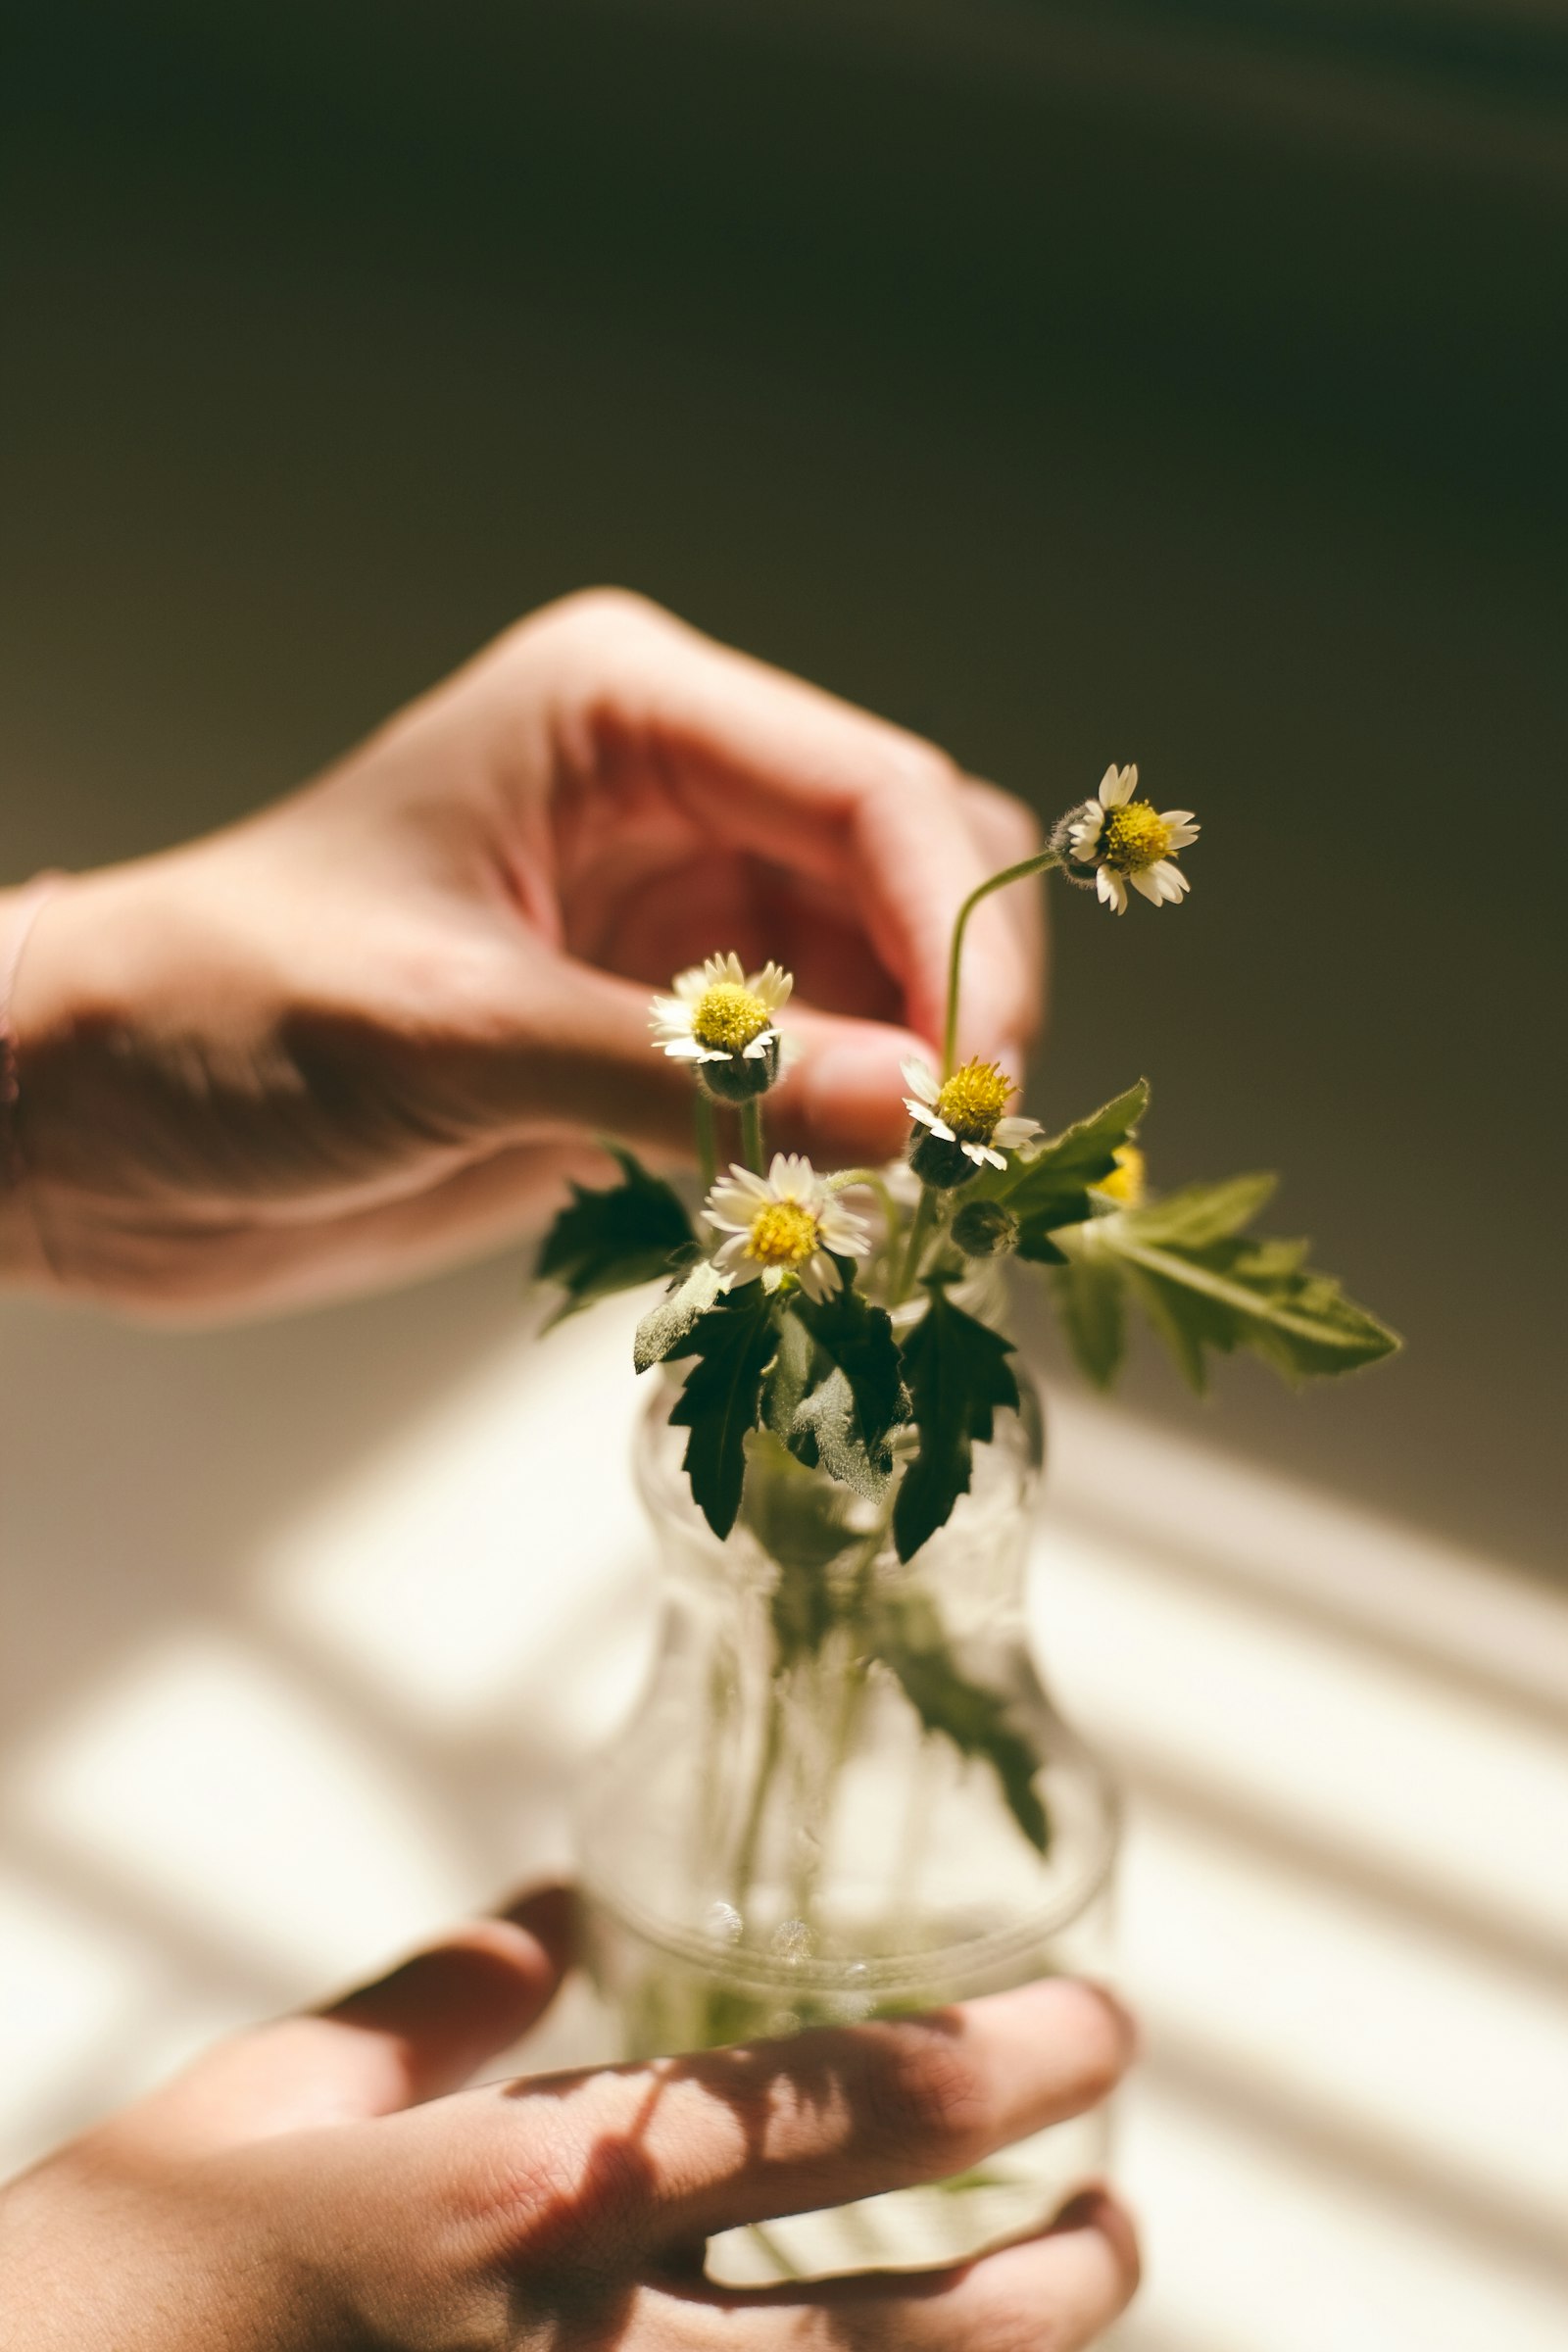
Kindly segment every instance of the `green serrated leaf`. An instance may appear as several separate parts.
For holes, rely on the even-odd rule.
[[[1200,1391],[1205,1384],[1204,1348],[1221,1352],[1249,1347],[1290,1381],[1334,1375],[1371,1363],[1398,1348],[1398,1338],[1344,1295],[1335,1280],[1305,1265],[1305,1244],[1229,1236],[1199,1247],[1157,1246],[1145,1239],[1127,1216],[1106,1219],[1098,1236],[1129,1266],[1138,1294],[1185,1376]]]
[[[1141,1267],[1127,1261],[1129,1287],[1186,1385],[1199,1396],[1206,1396],[1209,1387],[1208,1370],[1202,1341],[1227,1351],[1231,1344],[1228,1324],[1210,1322],[1204,1302],[1198,1297],[1185,1298],[1167,1284],[1151,1278]]]
[[[770,1431],[763,1427],[746,1439],[747,1468],[740,1517],[777,1566],[781,1578],[814,1573],[865,1539],[851,1518],[853,1497],[802,1465]]]
[[[873,1456],[860,1437],[860,1424],[851,1384],[842,1368],[837,1366],[797,1407],[790,1433],[790,1448],[803,1464],[818,1468],[864,1498],[878,1502],[885,1494],[892,1472],[892,1457],[885,1439]]]
[[[721,1294],[724,1279],[710,1260],[700,1259],[658,1305],[639,1322],[634,1341],[634,1364],[638,1374],[678,1354],[691,1330]]]
[[[1053,1274],[1054,1295],[1065,1338],[1081,1370],[1096,1387],[1109,1389],[1125,1355],[1124,1270],[1101,1248],[1085,1246]],[[1099,1241],[1091,1229],[1084,1242]]]
[[[995,1409],[1019,1406],[1017,1383],[1007,1360],[1012,1344],[955,1305],[940,1286],[930,1286],[931,1304],[903,1346],[903,1369],[919,1434],[919,1449],[905,1473],[895,1504],[893,1526],[899,1556],[906,1561],[948,1520],[959,1495],[967,1491],[972,1477],[972,1444],[992,1439]]]
[[[962,1755],[983,1759],[992,1766],[1012,1816],[1035,1850],[1045,1855],[1051,1843],[1050,1822],[1036,1785],[1043,1761],[1009,1718],[1006,1702],[1000,1694],[966,1678],[957,1666],[935,1609],[925,1596],[909,1593],[884,1603],[876,1630],[876,1650],[903,1687],[926,1730],[948,1738]]]
[[[1061,1254],[1049,1236],[1066,1225],[1084,1222],[1095,1210],[1090,1190],[1115,1170],[1115,1152],[1135,1131],[1149,1104],[1149,1082],[1143,1080],[1047,1143],[1012,1158],[1004,1171],[986,1170],[979,1181],[985,1196],[1004,1200],[1020,1219],[1018,1253],[1037,1262],[1059,1263]]]
[[[820,1352],[842,1376],[852,1396],[860,1443],[873,1459],[883,1451],[890,1430],[908,1414],[900,1354],[889,1314],[847,1284],[823,1302],[798,1298],[791,1304]]]
[[[1067,1262],[1067,1253],[1052,1236],[1067,1224],[1084,1220],[1054,1217],[1049,1227],[1042,1217],[1021,1222],[1015,1249],[1016,1255],[1028,1262],[1057,1268]]]
[[[670,1414],[671,1423],[689,1430],[683,1462],[694,1497],[712,1531],[722,1540],[732,1529],[739,1509],[746,1472],[746,1437],[758,1426],[764,1379],[777,1348],[771,1298],[760,1283],[752,1283],[723,1298],[693,1326],[690,1351],[696,1358]]]
[[[1157,1246],[1201,1247],[1239,1234],[1267,1203],[1277,1188],[1278,1176],[1268,1173],[1241,1175],[1216,1183],[1195,1184],[1137,1208],[1123,1212],[1126,1225],[1139,1241]]]
[[[782,1306],[775,1318],[778,1341],[777,1354],[765,1386],[762,1410],[765,1427],[782,1443],[788,1446],[799,1407],[809,1388],[815,1352],[811,1338],[795,1313]]]
[[[623,1171],[620,1184],[595,1190],[572,1181],[570,1202],[558,1214],[544,1240],[535,1268],[537,1280],[561,1285],[565,1295],[546,1326],[551,1327],[598,1299],[666,1274],[678,1252],[693,1246],[693,1233],[685,1208],[671,1186],[648,1172],[632,1153],[617,1146],[606,1147]]]

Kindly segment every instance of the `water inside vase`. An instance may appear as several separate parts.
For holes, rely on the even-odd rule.
[[[731,1922],[714,1917],[707,1952],[691,1939],[666,1940],[632,1919],[611,1896],[587,1891],[584,1957],[590,1979],[615,2030],[624,2060],[656,2059],[671,2051],[712,2049],[922,2010],[1053,1974],[1102,1974],[1109,1949],[1109,1890],[1102,1886],[1074,1916],[1038,1935],[968,1916],[929,1923],[923,1950],[881,1953],[873,1922],[841,1923],[831,1940],[836,1951],[861,1949],[863,1957],[821,1962],[804,1951],[792,1962],[786,1946],[765,1955],[730,1943]],[[707,2275],[718,2283],[745,2286],[876,2269],[919,2269],[959,2261],[1047,2221],[1072,2191],[1103,2169],[1108,2155],[1108,2114],[1102,2109],[1039,2132],[954,2179],[728,2231],[709,2241]]]

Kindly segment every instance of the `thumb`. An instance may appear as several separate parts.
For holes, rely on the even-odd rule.
[[[514,1018],[499,1025],[464,1073],[469,1130],[499,1139],[542,1132],[612,1133],[643,1151],[692,1157],[694,1075],[690,1065],[666,1058],[650,1032],[651,989],[552,952],[530,956],[520,978]],[[880,1160],[900,1152],[908,1135],[900,1063],[912,1056],[933,1059],[932,1045],[903,1026],[827,1013],[792,998],[779,1018],[788,1055],[784,1080],[764,1101],[768,1134],[779,1143],[808,1152],[822,1166]]]
[[[910,1123],[904,1100],[908,1091],[901,1066],[911,1058],[935,1063],[935,1049],[911,1030],[878,1021],[835,1015],[792,1004],[781,1023],[788,1042],[785,1075],[764,1103],[769,1141],[808,1153],[819,1167],[877,1164],[899,1155],[907,1141]]]
[[[147,2103],[141,2117],[164,2145],[209,2149],[390,2113],[442,2095],[467,2082],[484,2061],[513,2044],[548,2007],[571,1960],[575,1905],[570,1890],[557,1886],[528,1894],[500,1916],[463,1923],[378,1980],[315,2012],[287,2017],[221,2042]]]

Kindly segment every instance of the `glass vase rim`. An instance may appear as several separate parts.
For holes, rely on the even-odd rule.
[[[854,1955],[831,1959],[778,1957],[756,1947],[675,1928],[617,1889],[610,1890],[585,1872],[578,1882],[582,1896],[665,1957],[710,1975],[717,1971],[744,1991],[768,1995],[865,1996],[872,2002],[906,1993],[926,1993],[939,2004],[945,1997],[938,1988],[949,1983],[982,1982],[1028,1958],[1074,1923],[1100,1896],[1110,1882],[1117,1854],[1120,1799],[1111,1788],[1092,1866],[1066,1885],[1055,1900],[1015,1916],[1005,1928],[959,1941],[881,1958]]]

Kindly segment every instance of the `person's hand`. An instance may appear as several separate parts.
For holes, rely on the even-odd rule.
[[[275,1304],[400,1276],[505,1239],[532,1218],[599,1132],[666,1157],[689,1150],[692,1079],[649,1045],[648,991],[714,950],[793,967],[799,987],[786,1023],[808,1051],[767,1103],[770,1139],[837,1165],[891,1154],[906,1136],[899,1061],[939,1037],[949,925],[973,883],[1035,845],[1028,812],[917,738],[703,638],[636,597],[598,591],[531,616],[318,782],[255,818],[179,851],[70,880],[43,908],[23,960],[15,1001],[26,1202],[0,1193],[0,1271],[24,1265],[23,1205],[56,1282],[122,1303],[184,1312]],[[979,909],[966,961],[964,1044],[1017,1059],[1037,1021],[1040,992],[1036,899],[1020,888]]]
[[[556,1890],[498,1920],[475,1923],[332,2009],[271,2025],[222,2044],[171,2084],[0,2190],[0,2346],[20,2352],[1068,2352],[1093,2340],[1130,2298],[1138,2268],[1131,2224],[1103,2189],[1078,2195],[1042,2233],[953,2270],[735,2291],[705,2279],[701,2249],[710,2232],[944,2177],[1103,2097],[1128,2061],[1130,2029],[1120,2008],[1093,1986],[1058,1979],[933,2014],[678,2059],[453,2089],[528,2027],[552,1996],[569,1929],[567,1901]]]

